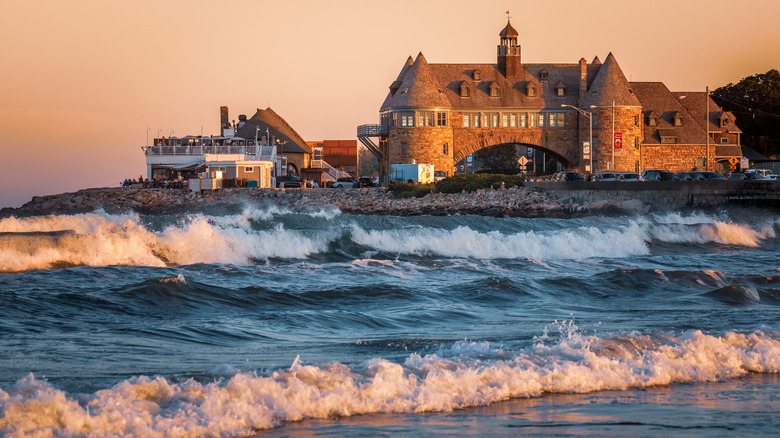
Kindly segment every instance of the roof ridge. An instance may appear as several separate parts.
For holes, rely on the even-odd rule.
[[[289,129],[297,138],[305,144],[306,143],[305,141],[289,123],[282,117],[272,109],[269,107],[265,110],[269,111],[281,121],[285,127]]]

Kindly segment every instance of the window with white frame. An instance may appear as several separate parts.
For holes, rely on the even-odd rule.
[[[446,127],[447,125],[447,113],[445,112],[440,112],[436,114],[437,120],[436,125],[440,127]]]
[[[511,128],[517,127],[517,114],[513,113],[509,115],[509,127],[513,127]]]
[[[433,126],[433,112],[431,111],[425,111],[423,112],[418,112],[417,116],[418,120],[417,119],[418,126]]]

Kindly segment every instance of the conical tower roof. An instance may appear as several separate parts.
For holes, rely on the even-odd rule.
[[[499,36],[502,38],[517,38],[520,34],[513,28],[511,24],[508,19],[508,21],[506,27],[500,32]]]
[[[449,101],[444,94],[434,76],[423,54],[419,53],[413,64],[404,75],[401,85],[391,100],[391,107],[450,107],[451,105]]]
[[[640,102],[631,89],[629,84],[611,51],[600,68],[589,88],[586,96],[581,106],[585,107],[596,106],[611,106],[614,101],[614,105],[627,106],[641,106]]]
[[[410,55],[401,70],[398,76],[394,82],[389,86],[390,90],[380,108],[380,111],[385,111],[391,107],[393,98],[400,88],[403,82],[403,79],[408,71],[414,63],[414,59]]]

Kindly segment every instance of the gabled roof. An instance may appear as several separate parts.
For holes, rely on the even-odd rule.
[[[263,110],[258,108],[256,113],[250,118],[246,122],[238,131],[235,136],[248,139],[254,139],[256,135],[259,138],[266,135],[266,127],[272,137],[275,137],[285,143],[282,147],[283,152],[288,153],[312,153],[311,147],[303,139],[283,118],[270,108]]]
[[[672,92],[674,94],[698,124],[704,127],[705,123],[705,114],[707,110],[706,96],[706,92]],[[723,112],[721,107],[710,97],[709,100],[709,126],[708,128],[710,132],[722,132],[720,120],[724,115],[730,118],[730,120],[734,120],[733,114]],[[729,124],[729,132],[736,133],[741,132],[734,123]]]
[[[658,115],[657,126],[650,126],[643,122],[644,132],[644,144],[660,144],[661,136],[668,137],[677,137],[677,144],[705,144],[707,140],[705,131],[702,126],[696,123],[686,122],[680,127],[674,127],[674,115],[680,115],[687,121],[692,119],[691,115],[681,103],[679,99],[661,82],[631,82],[630,85],[642,107],[646,117],[652,114]]]
[[[450,103],[444,95],[431,69],[422,53],[419,53],[417,57],[407,71],[402,73],[399,78],[403,75],[400,86],[396,92],[387,98],[381,110],[391,107],[451,107]]]
[[[628,82],[614,57],[610,52],[604,63],[600,68],[589,88],[585,98],[581,106],[585,107],[594,106],[609,106],[613,104],[621,106],[640,106],[639,101],[631,89]]]

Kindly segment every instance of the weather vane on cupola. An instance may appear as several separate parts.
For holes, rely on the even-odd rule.
[[[511,20],[510,11],[508,10],[505,12],[507,17],[508,22],[509,22],[510,18]]]

